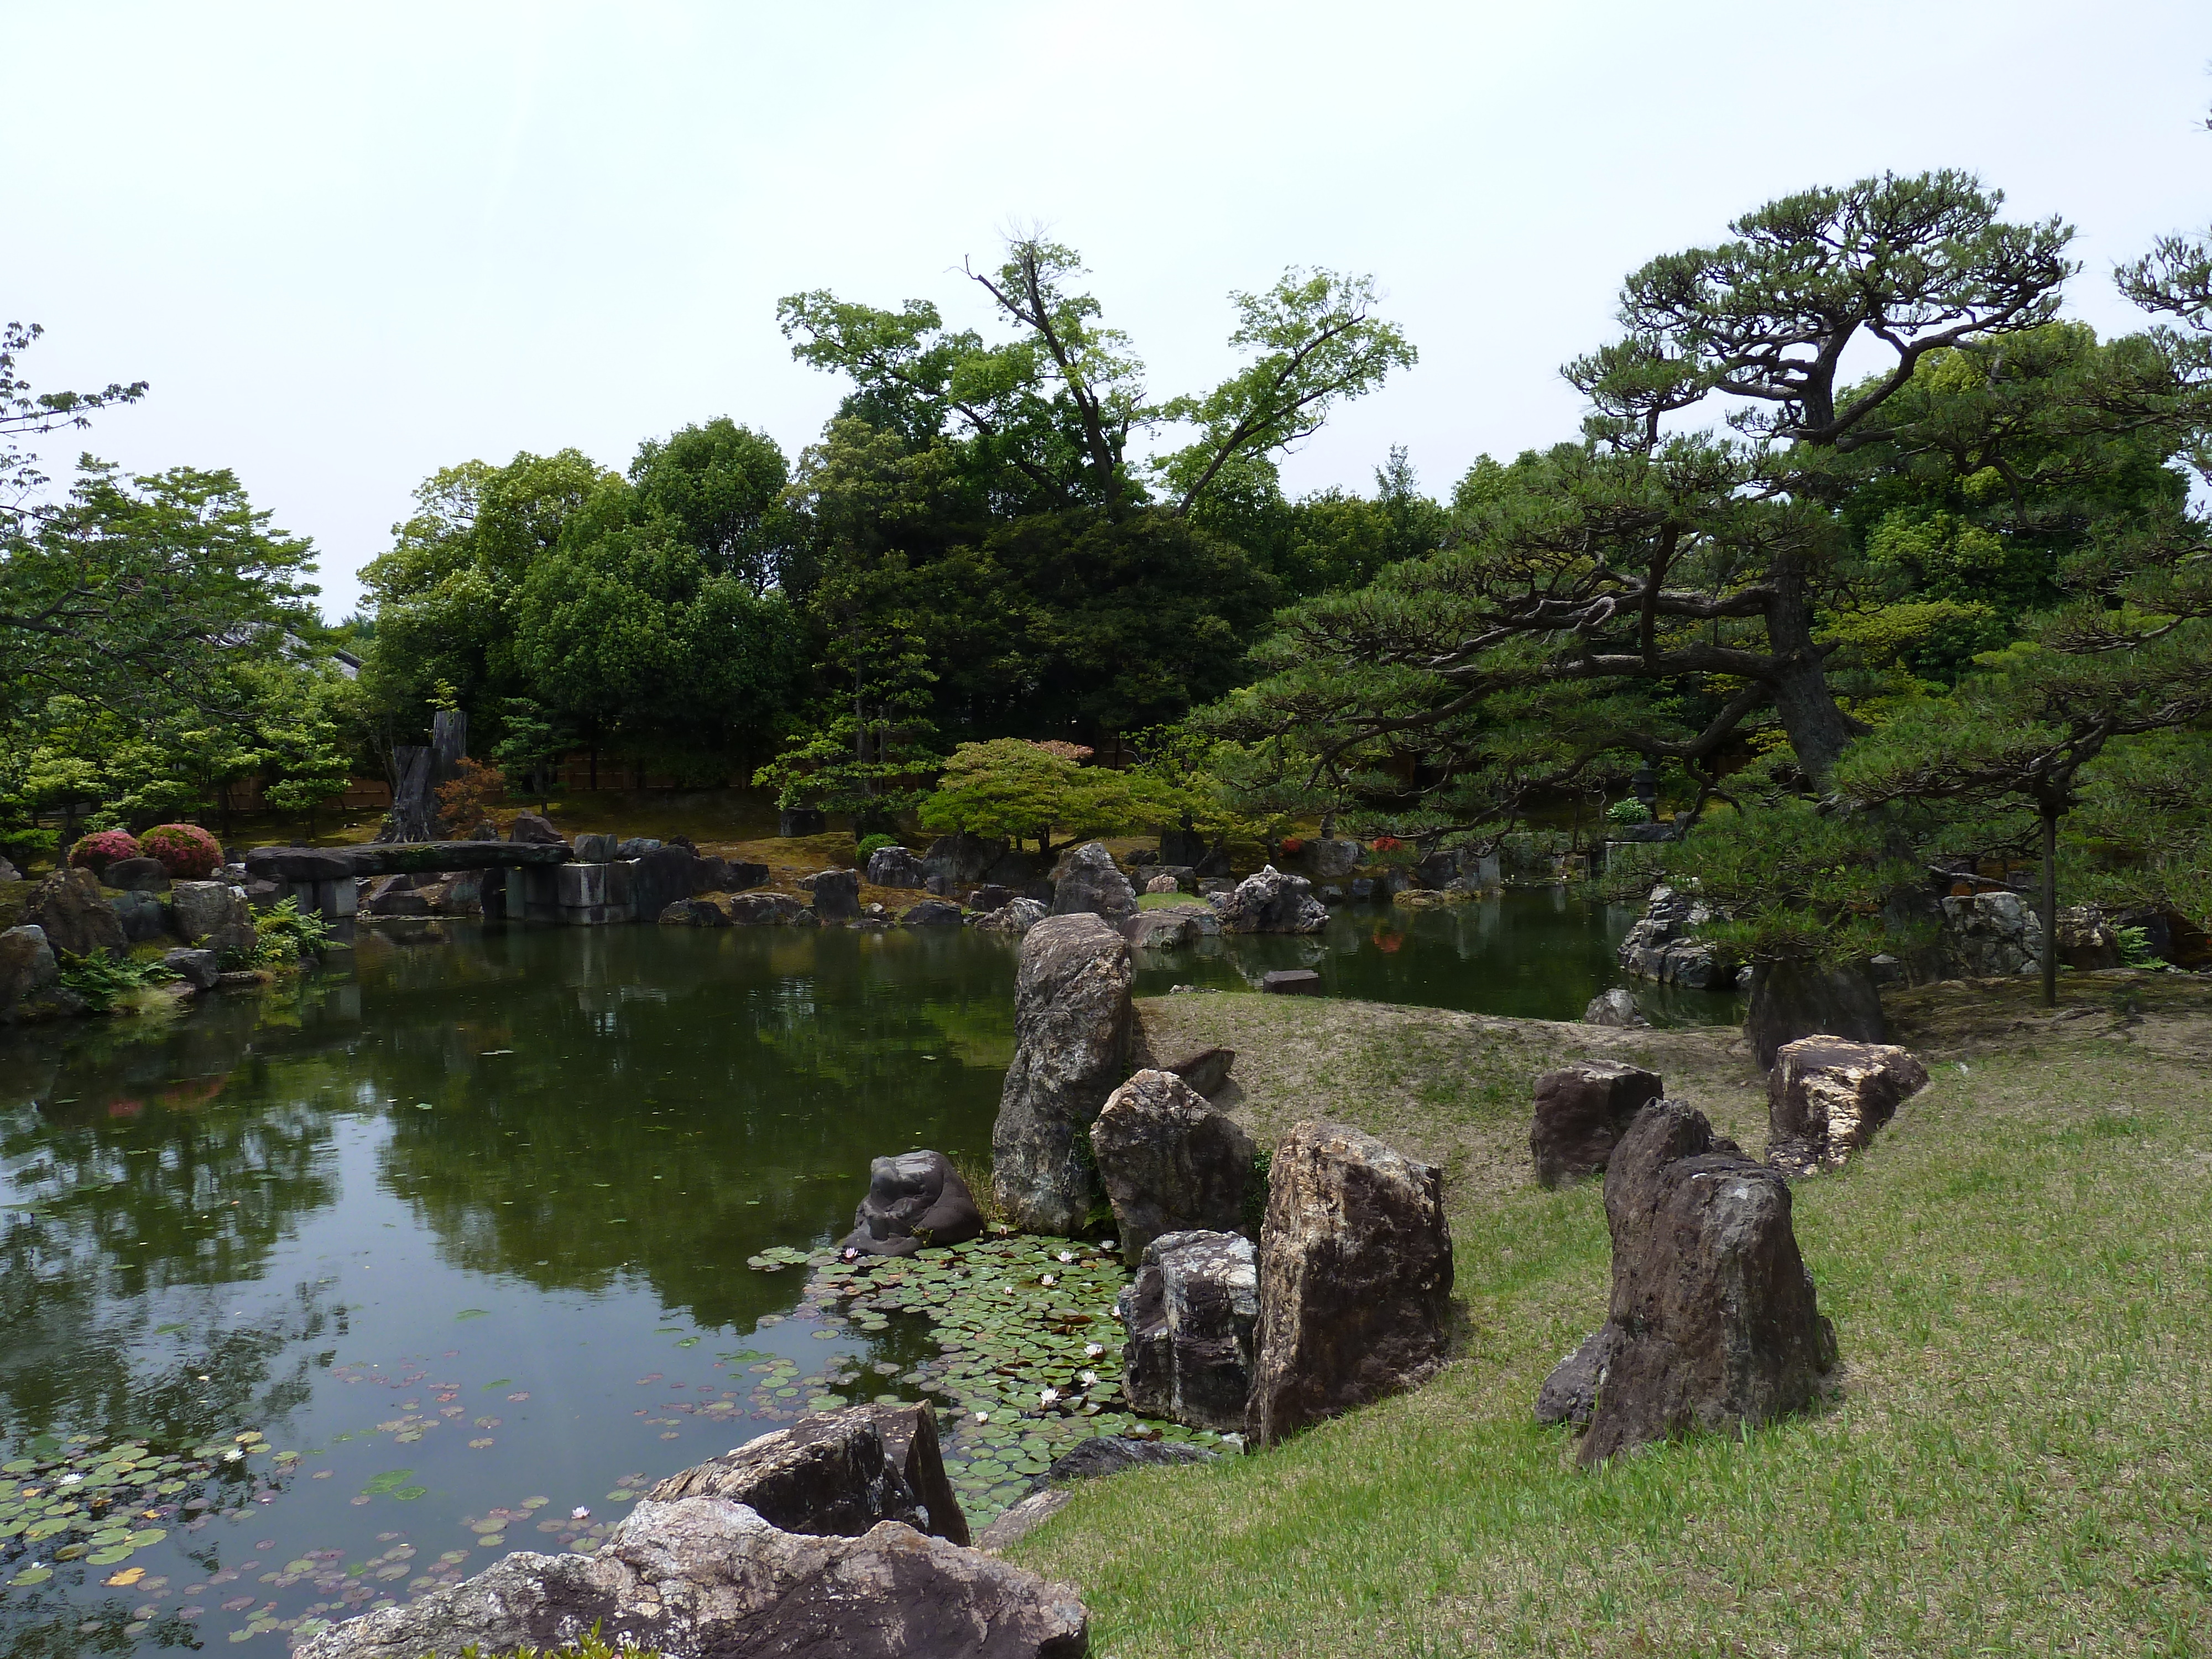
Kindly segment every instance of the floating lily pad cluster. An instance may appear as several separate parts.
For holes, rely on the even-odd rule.
[[[980,1527],[1027,1492],[1055,1458],[1093,1435],[1129,1433],[1212,1442],[1218,1436],[1138,1419],[1125,1409],[1120,1386],[1122,1334],[1114,1304],[1130,1277],[1114,1254],[1084,1242],[1027,1236],[981,1239],[908,1257],[842,1259],[830,1252],[765,1251],[755,1263],[776,1267],[810,1263],[816,1272],[794,1317],[822,1319],[826,1336],[846,1326],[866,1334],[889,1334],[901,1316],[921,1318],[942,1355],[898,1374],[898,1382],[934,1395],[945,1407],[946,1468],[972,1523]],[[847,1404],[863,1370],[851,1361],[803,1379],[791,1361],[764,1358],[749,1369],[763,1378],[755,1394],[756,1408],[823,1410]]]
[[[113,1441],[83,1436],[40,1441],[26,1455],[0,1464],[0,1583],[28,1587],[52,1578],[54,1563],[82,1560],[94,1568],[117,1565],[137,1551],[161,1541],[179,1517],[211,1507],[202,1490],[213,1478],[240,1474],[247,1457],[270,1453],[270,1446],[258,1430],[248,1430],[225,1438],[164,1454],[142,1440]],[[288,1468],[295,1454],[278,1454]]]

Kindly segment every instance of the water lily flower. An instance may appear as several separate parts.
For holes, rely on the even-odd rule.
[[[571,1510],[571,1518],[579,1521],[588,1519],[591,1513],[589,1507],[580,1505]]]
[[[243,1450],[234,1447],[224,1452],[224,1460],[231,1462],[241,1461],[244,1455]]]
[[[58,1486],[69,1486],[80,1483],[84,1478],[81,1473],[71,1472],[61,1475],[57,1482]]]
[[[1076,1258],[1073,1252],[1064,1250],[1057,1253],[1057,1260],[1063,1264],[1073,1263]]]
[[[973,1413],[974,1420],[978,1423],[987,1423],[989,1419],[989,1413],[985,1411],[978,1411]]]
[[[848,1262],[857,1261],[860,1253],[857,1249],[848,1248],[842,1251],[842,1259]]]
[[[1090,1343],[1085,1346],[1084,1352],[1086,1358],[1095,1359],[1103,1355],[1105,1349],[1102,1344]]]
[[[1056,1403],[1060,1397],[1059,1389],[1048,1386],[1041,1391],[1040,1398],[1042,1405],[1049,1407]]]
[[[1100,1380],[1097,1373],[1091,1370],[1086,1370],[1079,1374],[1079,1381],[1087,1388],[1096,1386]]]
[[[1044,1274],[1041,1279],[1041,1284],[1045,1287],[1049,1288],[1056,1285],[1057,1280],[1055,1276],[1051,1274]]]

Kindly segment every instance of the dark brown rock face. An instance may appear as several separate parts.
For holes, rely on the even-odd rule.
[[[1115,1307],[1127,1333],[1124,1348],[1124,1389],[1132,1409],[1198,1427],[1232,1432],[1243,1430],[1250,1391],[1259,1304],[1255,1251],[1249,1239],[1224,1231],[1191,1231],[1171,1233],[1148,1244],[1137,1279],[1122,1291]]]
[[[127,953],[128,941],[121,922],[103,894],[100,878],[88,869],[61,869],[46,877],[33,890],[22,914],[22,922],[43,928],[48,945],[58,953],[82,957],[99,952]]]
[[[868,1414],[882,1437],[887,1462],[900,1472],[927,1516],[927,1532],[963,1547],[971,1542],[969,1523],[944,1466],[935,1412],[929,1401],[892,1405],[882,1404],[854,1408]]]
[[[1927,1085],[1928,1073],[1907,1050],[1895,1046],[1857,1043],[1831,1036],[1812,1036],[1781,1047],[1768,1079],[1769,1129],[1766,1162],[1786,1176],[1802,1176],[1838,1167],[1854,1152],[1865,1147],[1902,1103]]]
[[[1308,1121],[1297,1124],[1273,1153],[1259,1258],[1261,1314],[1254,1383],[1245,1420],[1249,1440],[1263,1445],[1297,1429],[1425,1381],[1443,1363],[1453,1268],[1450,1237],[1441,1195],[1441,1172],[1352,1127]]]
[[[725,1498],[703,1496],[639,1504],[606,1546],[591,1556],[513,1553],[464,1583],[338,1625],[302,1644],[300,1659],[422,1659],[427,1654],[507,1653],[519,1647],[556,1649],[593,1632],[617,1650],[630,1646],[714,1659],[1085,1659],[1088,1618],[1073,1589],[896,1522],[881,1522],[858,1538],[802,1535],[777,1528],[749,1506]]]
[[[839,1247],[875,1255],[908,1255],[924,1246],[945,1246],[980,1237],[985,1224],[964,1181],[943,1153],[921,1150],[895,1157],[879,1157],[872,1161],[870,1190],[856,1211],[854,1230]]]
[[[1088,1133],[1099,1177],[1114,1212],[1122,1255],[1133,1266],[1144,1256],[1146,1245],[1164,1235],[1194,1230],[1230,1231],[1239,1225],[1255,1152],[1251,1139],[1231,1120],[1210,1108],[1204,1097],[1171,1072],[1141,1070],[1110,1095]]]
[[[1621,1136],[1644,1106],[1663,1094],[1663,1082],[1656,1074],[1627,1065],[1594,1061],[1579,1063],[1540,1074],[1536,1080],[1529,1142],[1536,1181],[1546,1188],[1601,1172]]]
[[[1787,1043],[1811,1035],[1832,1035],[1859,1042],[1884,1042],[1888,1030],[1869,967],[1862,963],[1832,967],[1786,960],[1753,964],[1753,981],[1746,1030],[1759,1065],[1771,1067],[1779,1049]]]
[[[1115,927],[1094,914],[1046,917],[1030,928],[1023,942],[1016,991],[1016,1054],[1006,1076],[993,1137],[995,1194],[1000,1206],[1024,1230],[1064,1237],[1079,1231],[1100,1192],[1089,1154],[1087,1131],[1109,1094],[1127,1074],[1132,1018],[1129,990],[1133,971],[1128,947]]]
[[[1613,1290],[1607,1323],[1619,1334],[1578,1457],[1587,1466],[1644,1443],[1766,1421],[1812,1402],[1836,1361],[1833,1329],[1818,1310],[1814,1285],[1793,1237],[1790,1192],[1785,1179],[1714,1135],[1704,1115],[1682,1103],[1661,1100],[1645,1108],[1615,1150],[1605,1179],[1605,1198],[1613,1250]]]

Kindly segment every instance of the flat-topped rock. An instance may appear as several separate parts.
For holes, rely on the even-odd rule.
[[[1928,1085],[1926,1069],[1907,1050],[1893,1045],[1856,1042],[1833,1036],[1815,1035],[1782,1046],[1768,1079],[1769,1129],[1766,1163],[1788,1176],[1802,1176],[1840,1167],[1852,1154],[1868,1146],[1903,1102]]]

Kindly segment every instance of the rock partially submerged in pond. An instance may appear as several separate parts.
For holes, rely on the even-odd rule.
[[[697,1497],[720,1497],[743,1504],[785,1532],[859,1537],[883,1521],[895,1521],[965,1544],[968,1526],[944,1471],[933,1407],[921,1404],[856,1407],[806,1417],[658,1483],[647,1496],[659,1503]]]
[[[727,893],[709,893],[669,902],[657,915],[658,925],[720,927],[736,925],[735,902]]]
[[[1725,1432],[1801,1408],[1820,1395],[1836,1359],[1834,1330],[1818,1310],[1814,1288],[1795,1241],[1788,1181],[1714,1133],[1702,1113],[1683,1103],[1661,1100],[1646,1106],[1615,1150],[1605,1179],[1605,1200],[1613,1250],[1613,1285],[1607,1323],[1617,1333],[1578,1457],[1585,1466],[1644,1443],[1698,1431]]]
[[[1632,995],[1626,988],[1615,987],[1599,994],[1588,1004],[1581,1018],[1581,1023],[1614,1028],[1633,1028],[1648,1026],[1650,1023],[1638,1009]]]
[[[981,931],[1007,933],[1023,937],[1048,915],[1047,908],[1042,902],[1022,896],[1016,896],[1000,908],[978,917],[974,925]]]
[[[1282,872],[1269,866],[1245,878],[1231,894],[1212,902],[1225,933],[1310,933],[1320,931],[1328,923],[1327,908],[1311,896],[1311,884],[1304,877]]]
[[[1905,1100],[1927,1085],[1928,1075],[1921,1063],[1903,1047],[1854,1042],[1820,1035],[1782,1046],[1768,1079],[1769,1125],[1766,1163],[1788,1176],[1801,1176],[1840,1167],[1852,1153],[1865,1147]]]
[[[215,881],[174,881],[171,891],[172,930],[186,944],[201,945],[219,951],[251,954],[257,943],[257,934],[244,894],[226,884]]]
[[[972,1655],[977,1659],[1083,1659],[1088,1652],[1087,1615],[1074,1591],[985,1554],[887,1521],[858,1538],[811,1536],[779,1529],[747,1506],[725,1498],[694,1497],[671,1502],[641,1501],[602,1549],[588,1556],[514,1553],[464,1583],[333,1626],[296,1649],[301,1659],[417,1659],[475,1648],[488,1654],[571,1644],[593,1632],[611,1647],[636,1646],[674,1656],[837,1656],[839,1659],[914,1659],[921,1655]]]
[[[1109,1096],[1088,1133],[1099,1179],[1112,1208],[1123,1259],[1133,1265],[1147,1259],[1146,1247],[1164,1235],[1233,1231],[1240,1224],[1256,1151],[1250,1139],[1231,1119],[1211,1108],[1203,1095],[1170,1071],[1140,1070]]]
[[[1442,1200],[1441,1172],[1352,1127],[1304,1121],[1293,1127],[1273,1154],[1260,1255],[1261,1320],[1246,1432],[1251,1444],[1265,1445],[1297,1429],[1426,1381],[1444,1362],[1453,1271],[1450,1235]]]
[[[1123,921],[1121,927],[1125,938],[1133,945],[1146,949],[1177,948],[1194,944],[1203,939],[1217,937],[1224,931],[1219,919],[1208,906],[1194,902],[1136,911]]]
[[[1184,1231],[1150,1241],[1137,1279],[1117,1299],[1116,1312],[1126,1329],[1123,1387],[1133,1411],[1196,1427],[1234,1433],[1243,1429],[1254,1372],[1255,1327],[1259,1317],[1259,1282],[1253,1245],[1241,1236],[1221,1231]]]
[[[168,951],[163,957],[163,964],[196,991],[208,991],[216,988],[222,971],[218,954],[212,950],[185,948]]]
[[[1050,916],[1035,924],[1023,942],[1016,988],[1016,1051],[1005,1081],[993,1135],[995,1197],[1010,1220],[1025,1231],[1069,1237],[1079,1232],[1100,1194],[1087,1132],[1113,1089],[1127,1076],[1133,1017],[1130,994],[1133,969],[1129,949],[1115,927],[1094,914]]]
[[[981,1236],[983,1219],[965,1181],[944,1155],[934,1151],[919,1151],[872,1160],[870,1190],[856,1211],[854,1230],[838,1248],[874,1255],[910,1255],[921,1248],[951,1245]]]
[[[1663,1080],[1656,1074],[1632,1066],[1601,1061],[1584,1061],[1542,1073],[1536,1079],[1529,1143],[1535,1180],[1547,1188],[1603,1171],[1617,1144],[1644,1107],[1663,1094]]]

